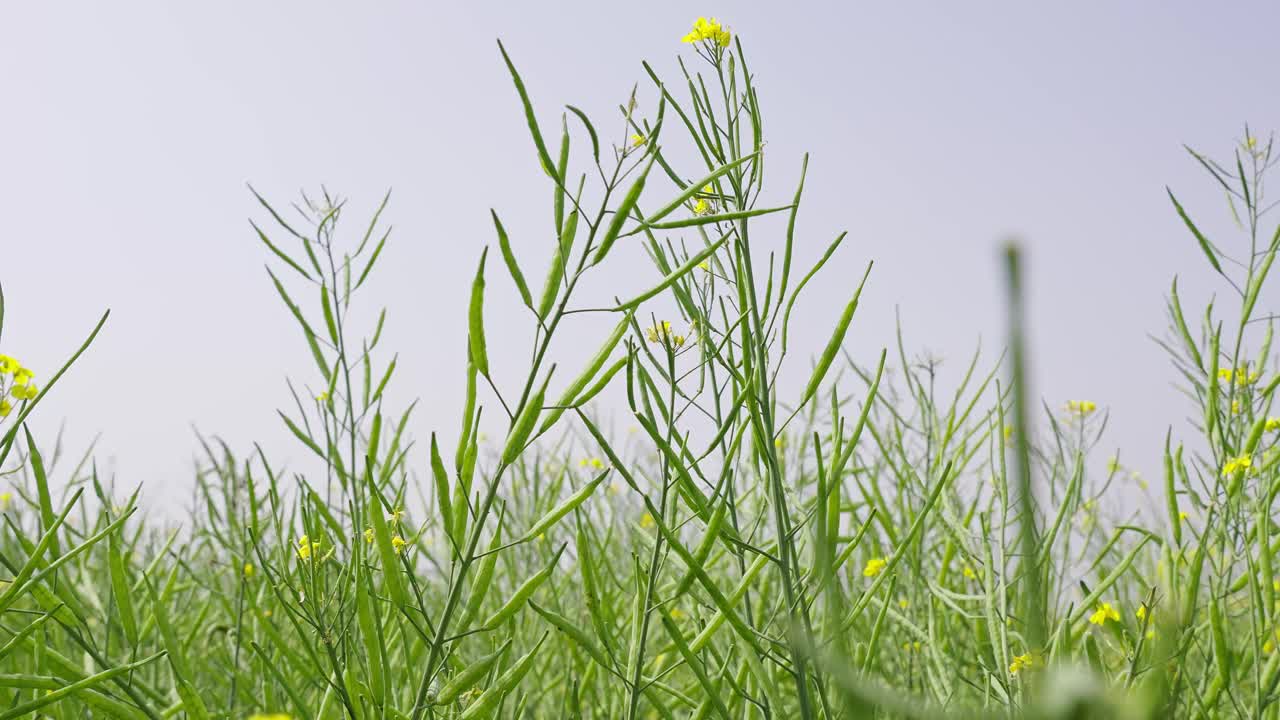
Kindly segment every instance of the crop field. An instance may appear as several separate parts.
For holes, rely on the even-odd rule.
[[[664,78],[647,64],[630,101],[607,120],[543,97],[536,108],[521,75],[537,72],[497,45],[513,84],[505,128],[528,136],[526,161],[540,167],[550,229],[505,226],[501,208],[477,222],[471,293],[440,312],[466,313],[466,337],[439,337],[439,351],[466,355],[466,375],[435,380],[466,391],[454,426],[413,438],[413,406],[395,407],[396,352],[382,341],[387,312],[365,300],[381,269],[395,203],[359,218],[327,190],[291,200],[252,192],[257,212],[243,241],[257,243],[279,303],[315,363],[289,370],[293,403],[277,414],[308,464],[286,468],[265,450],[203,438],[189,517],[165,518],[148,510],[147,495],[27,423],[112,324],[105,314],[62,367],[29,367],[3,334],[4,319],[33,310],[0,304],[0,718],[290,720],[912,718],[1280,718],[1280,531],[1274,506],[1280,483],[1280,416],[1272,318],[1258,301],[1280,245],[1265,179],[1276,161],[1270,139],[1247,129],[1230,157],[1188,156],[1225,200],[1221,209],[1185,208],[1172,188],[1168,210],[1202,254],[1200,272],[1222,284],[1217,301],[1192,307],[1169,282],[1166,327],[1152,333],[1172,362],[1190,421],[1169,425],[1160,476],[1144,479],[1100,448],[1108,413],[1096,397],[1042,400],[1029,394],[1023,256],[1014,243],[1001,252],[1007,313],[996,351],[963,358],[945,384],[898,345],[854,352],[846,341],[874,269],[835,238],[798,233],[808,159],[771,153],[757,81],[780,81],[753,64],[749,42],[713,18],[663,40],[680,51],[680,75]],[[626,297],[584,291],[625,245],[645,249],[651,288]],[[488,339],[514,331],[491,321],[493,304],[517,297],[531,343],[525,359],[491,364]],[[835,271],[849,278],[845,305],[817,313],[806,301],[810,278]],[[563,330],[589,314],[611,326],[588,346],[565,347]],[[793,328],[816,317],[838,318],[815,348],[792,343]],[[1210,238],[1197,215],[1217,211],[1235,219],[1236,235]],[[511,236],[546,235],[540,256],[513,247]],[[816,265],[792,263],[799,244],[825,249]]]

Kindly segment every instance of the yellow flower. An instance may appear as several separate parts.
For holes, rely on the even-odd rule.
[[[1189,517],[1188,513],[1184,511],[1180,511],[1178,514],[1179,520],[1186,521]]]
[[[1264,429],[1267,431],[1273,431],[1280,430],[1280,418],[1272,417],[1268,417],[1264,425]]]
[[[708,261],[703,261],[698,264],[698,268],[706,272],[710,272],[710,265]]]
[[[33,399],[38,393],[37,386],[33,383],[28,383],[24,385],[16,385],[11,388],[11,393],[14,398],[21,400]]]
[[[405,514],[403,508],[394,508],[387,516],[387,520],[389,523],[396,524],[400,523],[401,519]]]
[[[403,549],[408,543],[403,538],[396,534],[391,540],[395,553],[400,553]]]
[[[1249,373],[1247,368],[1223,368],[1218,370],[1218,377],[1221,382],[1229,383],[1234,379],[1236,386],[1247,386],[1257,381],[1259,377],[1258,372]]]
[[[25,385],[33,378],[33,374],[31,370],[21,366],[12,371],[13,380],[16,385]]]
[[[4,355],[0,355],[0,374],[9,374],[14,373],[17,369],[21,367],[17,360],[10,356]]]
[[[254,566],[250,563],[245,563],[243,569],[243,573],[244,577],[248,578],[253,576],[255,572]]]
[[[12,409],[12,405],[9,401],[5,400],[0,400],[0,417],[6,417],[11,413]]]
[[[1232,400],[1231,409],[1231,414],[1239,414],[1242,408],[1239,400]]]
[[[710,204],[704,199],[698,199],[693,206],[693,213],[696,215],[706,215],[710,213]]]
[[[653,517],[650,513],[646,512],[642,516],[640,520],[640,526],[643,528],[650,528],[655,525],[655,521]]]
[[[1117,457],[1113,456],[1114,457],[1109,458],[1107,465],[1107,470],[1109,474],[1113,474],[1119,470],[1121,466]]]
[[[1280,578],[1275,578],[1277,579],[1273,579],[1273,590],[1276,592],[1280,592]]]
[[[1145,603],[1144,603],[1139,605],[1139,606],[1135,612],[1135,614],[1138,620],[1145,620],[1148,614],[1147,608]]]
[[[1250,469],[1252,462],[1250,455],[1242,455],[1228,461],[1224,465],[1221,473],[1224,478],[1245,470]]]
[[[669,321],[663,321],[656,325],[646,330],[646,338],[650,343],[661,344],[668,342],[675,348],[679,348],[685,343],[686,339],[683,335],[675,334]]]
[[[375,538],[374,534],[374,530],[370,527],[365,530],[363,534],[366,542],[372,544]]]
[[[683,619],[687,616],[683,611],[678,608],[674,608],[670,611],[669,616],[674,620],[679,620]]]
[[[0,510],[6,510],[11,506],[12,502],[12,493],[6,492],[4,493],[0,493]]]
[[[683,43],[696,43],[702,41],[710,41],[722,48],[730,46],[731,34],[729,30],[725,28],[714,18],[699,17],[694,24],[693,30],[682,38]]]
[[[323,391],[315,397],[318,402],[324,403],[328,401],[330,397],[328,391]]]
[[[903,645],[903,650],[908,653],[913,652],[920,652],[922,645],[920,641],[916,641],[914,642],[905,642]]]
[[[869,559],[863,570],[864,577],[874,577],[880,574],[884,570],[887,565],[886,560],[880,557]]]
[[[900,608],[904,609],[908,608],[910,604],[908,600],[904,598],[899,600],[899,604]]]
[[[647,142],[647,138],[640,134],[633,134],[630,138],[632,148],[633,147],[639,147],[643,145]]]
[[[291,716],[285,713],[256,713],[249,716],[248,720],[292,720]]]
[[[602,460],[597,457],[593,457],[588,459],[582,459],[579,464],[580,467],[590,467],[594,469],[603,469],[604,467]]]
[[[1011,675],[1016,675],[1021,671],[1039,668],[1042,663],[1039,657],[1036,653],[1028,652],[1014,657],[1009,667],[1009,671]]]
[[[298,539],[297,554],[300,560],[308,560],[319,555],[322,542],[318,540],[311,540],[307,535],[303,535]]]
[[[963,567],[962,573],[964,577],[971,580],[976,579],[977,576],[973,568],[967,565]]]
[[[1082,416],[1086,416],[1094,412],[1097,408],[1096,403],[1089,401],[1072,400],[1068,402],[1067,407],[1068,411]]]
[[[1089,618],[1089,623],[1102,626],[1109,620],[1116,621],[1120,621],[1120,613],[1109,603],[1104,602],[1098,605]]]
[[[1003,428],[1003,436],[1006,441],[1010,439],[1013,435],[1014,429],[1012,424],[1005,424]]]

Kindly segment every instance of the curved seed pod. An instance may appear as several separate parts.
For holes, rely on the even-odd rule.
[[[522,451],[532,432],[534,426],[541,412],[545,396],[545,391],[555,369],[553,365],[551,370],[536,393],[529,399],[509,432],[508,439],[502,455],[502,462],[506,465],[512,464]]]
[[[599,474],[596,478],[575,493],[542,516],[526,533],[522,538],[522,542],[533,539],[548,529],[570,512],[577,508],[591,496],[595,490],[608,475],[610,471],[606,470]]]
[[[471,352],[472,361],[480,374],[488,377],[489,371],[483,319],[483,303],[485,286],[484,269],[488,247],[483,250],[475,277],[473,281],[469,309],[469,344]]]
[[[487,629],[491,630],[501,625],[515,615],[534,593],[551,575],[564,549],[563,545],[547,566],[529,578],[515,591],[507,602],[484,622],[483,626]]]
[[[454,702],[488,673],[496,662],[509,648],[511,642],[509,638],[499,649],[478,659],[453,676],[436,695],[435,703],[439,705],[447,705]]]
[[[593,264],[598,264],[602,261],[618,238],[622,228],[635,206],[643,190],[647,177],[656,157],[656,152],[650,158],[644,169],[634,182],[616,209],[603,237],[600,245],[593,259]]]
[[[519,659],[506,671],[500,676],[493,686],[487,690],[460,715],[460,720],[469,720],[480,717],[487,717],[496,705],[512,690],[516,687],[531,667],[537,652],[547,637],[545,632],[535,646],[527,653]]]

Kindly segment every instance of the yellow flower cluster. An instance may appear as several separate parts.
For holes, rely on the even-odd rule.
[[[657,325],[646,329],[646,338],[650,343],[661,344],[665,344],[669,342],[673,347],[678,348],[682,347],[686,341],[686,337],[680,334],[674,333],[670,321],[663,321]]]
[[[1218,377],[1221,382],[1228,383],[1234,381],[1237,386],[1245,386],[1255,383],[1259,378],[1259,373],[1256,371],[1250,373],[1247,368],[1223,368],[1218,370]]]
[[[1250,455],[1243,455],[1229,460],[1224,464],[1221,475],[1225,478],[1248,469],[1252,466],[1252,461]]]
[[[0,417],[5,417],[12,412],[15,400],[19,402],[34,399],[38,394],[38,386],[32,381],[34,376],[33,372],[11,356],[0,354]]]
[[[579,467],[586,468],[588,467],[596,470],[603,469],[605,466],[602,460],[596,457],[580,459]]]
[[[682,42],[691,44],[704,41],[708,41],[723,48],[729,47],[732,33],[715,18],[698,17],[694,24],[693,30],[682,38]]]
[[[1067,410],[1072,413],[1082,416],[1086,416],[1094,412],[1097,408],[1096,403],[1089,401],[1072,400],[1067,403]]]
[[[874,577],[883,572],[887,565],[887,561],[883,558],[877,557],[869,560],[866,564],[863,571],[864,577]]]
[[[1093,613],[1089,616],[1089,622],[1094,625],[1103,626],[1108,621],[1120,621],[1120,615],[1117,609],[1109,603],[1104,602],[1098,605]]]
[[[1037,653],[1029,652],[1014,657],[1009,667],[1010,674],[1016,676],[1020,671],[1036,669],[1042,666],[1043,662]]]

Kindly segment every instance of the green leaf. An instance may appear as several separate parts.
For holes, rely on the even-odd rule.
[[[1212,266],[1220,274],[1225,275],[1216,254],[1207,238],[1201,232],[1191,220],[1181,205],[1174,196],[1170,189],[1166,188],[1169,198],[1173,203],[1179,216],[1198,241],[1202,250]]]

